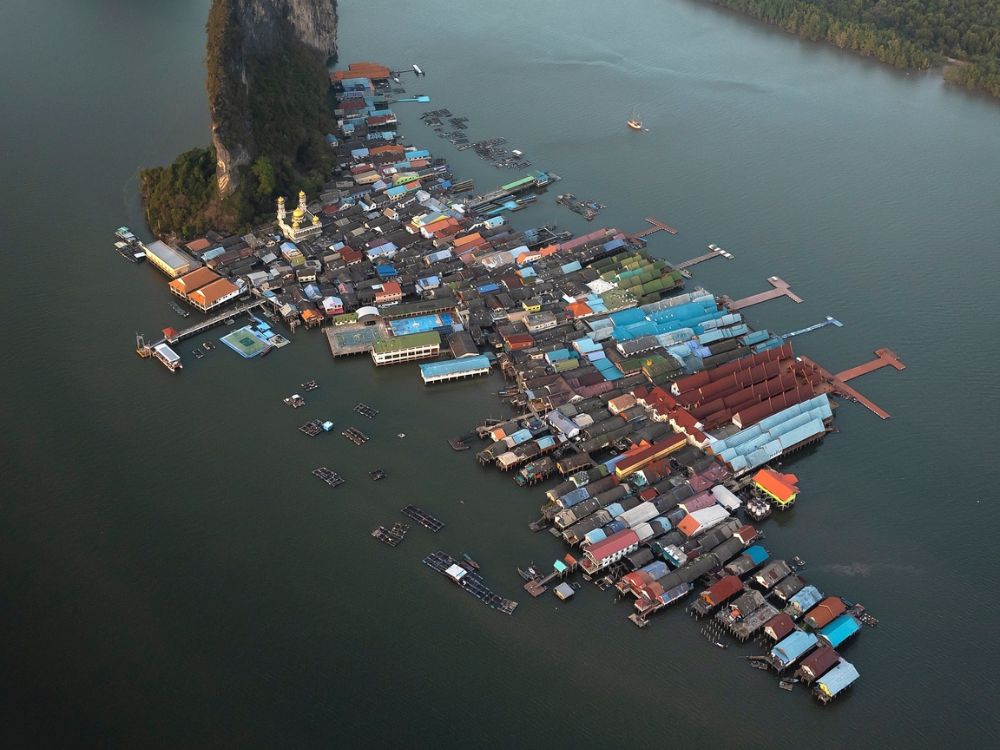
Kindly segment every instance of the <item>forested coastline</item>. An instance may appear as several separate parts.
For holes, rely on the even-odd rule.
[[[718,5],[732,9],[777,26],[810,40],[827,42],[906,70],[922,70],[934,65],[951,62],[944,75],[949,82],[1000,97],[1000,0],[709,0]]]

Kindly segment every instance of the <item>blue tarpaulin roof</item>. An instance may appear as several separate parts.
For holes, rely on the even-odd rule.
[[[801,631],[794,631],[774,647],[769,654],[782,665],[786,666],[796,660],[816,644],[817,639],[814,634]]]
[[[857,680],[860,676],[857,670],[851,663],[841,659],[838,665],[834,667],[824,675],[817,682],[817,687],[824,690],[831,697],[836,695]]]
[[[478,356],[435,362],[420,365],[421,374],[425,377],[459,374],[466,372],[473,372],[490,366],[489,359],[483,355]]]
[[[837,648],[845,641],[860,630],[861,626],[860,622],[854,617],[848,614],[842,614],[831,622],[820,631],[820,635],[832,648]]]

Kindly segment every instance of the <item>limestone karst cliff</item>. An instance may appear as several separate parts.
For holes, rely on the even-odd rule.
[[[333,154],[322,137],[334,127],[328,103],[329,83],[326,61],[336,54],[337,0],[213,0],[207,24],[206,83],[211,121],[211,147],[188,151],[167,167],[142,170],[140,184],[147,220],[153,233],[189,235],[212,229],[232,229],[252,223],[270,210],[275,194],[317,189],[328,173]]]

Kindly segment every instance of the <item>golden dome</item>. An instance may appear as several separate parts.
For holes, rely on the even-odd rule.
[[[279,196],[277,199],[278,204],[283,204],[285,203],[285,199],[283,196]]]
[[[299,194],[299,199],[301,200],[305,200],[306,196],[306,194],[305,192],[300,190]]]
[[[317,226],[320,225],[320,219],[318,216],[314,215],[312,218],[312,224]]]
[[[293,212],[293,217],[297,219],[303,218],[305,213],[301,207],[297,207]]]

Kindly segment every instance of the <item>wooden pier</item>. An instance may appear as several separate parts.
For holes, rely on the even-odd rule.
[[[691,273],[686,269],[717,257],[721,257],[731,261],[735,257],[727,251],[713,244],[708,246],[710,252],[673,265],[674,268],[678,270],[687,278],[691,278]]]
[[[904,370],[906,366],[893,351],[887,348],[880,348],[874,351],[876,358],[868,362],[838,373],[835,377],[839,380],[845,382],[877,370],[887,366],[893,367],[898,371]]]
[[[792,292],[789,284],[777,276],[771,276],[767,280],[773,288],[769,290],[737,300],[733,300],[727,297],[721,298],[728,309],[732,311],[736,311],[780,297],[787,297],[797,303],[802,303],[803,299]]]
[[[679,233],[677,229],[654,217],[645,217],[645,221],[652,225],[628,236],[633,239],[642,239],[655,233],[661,231],[665,231],[672,235]]]
[[[799,359],[807,374],[820,391],[835,394],[853,401],[863,406],[882,419],[889,419],[891,415],[851,386],[846,382],[887,366],[900,370],[905,369],[905,365],[893,351],[887,348],[880,348],[875,351],[875,359],[835,375],[830,372],[806,356],[800,356]]]
[[[257,299],[220,313],[210,318],[166,336],[151,346],[161,343],[175,344],[185,339],[210,329],[229,319],[262,306],[268,301],[264,299]]]

